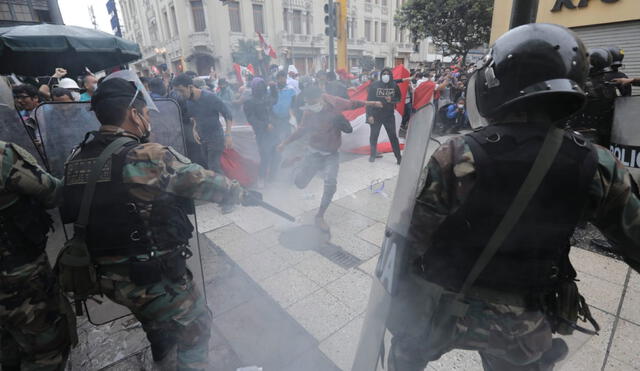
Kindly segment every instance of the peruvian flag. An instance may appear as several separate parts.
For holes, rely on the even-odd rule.
[[[341,150],[358,154],[370,154],[369,136],[370,134],[370,126],[366,121],[366,107],[361,107],[354,110],[344,111],[343,116],[350,121],[354,131],[350,134],[342,136],[342,145]],[[405,107],[405,101],[409,86],[409,81],[398,84],[402,95],[400,101],[396,106],[395,112],[396,128],[396,135],[399,129]],[[349,96],[351,100],[357,100],[366,101],[368,96],[368,89],[370,85],[370,80],[356,88],[349,91]],[[378,153],[385,153],[393,151],[385,130],[381,130],[378,141],[377,150]],[[393,79],[402,79],[410,76],[410,72],[402,65],[398,65],[393,71]],[[405,145],[401,143],[401,149]]]
[[[433,100],[436,87],[436,83],[432,81],[425,81],[418,85],[418,87],[414,90],[413,97],[413,109],[418,110]]]
[[[270,56],[272,58],[277,58],[277,55],[275,51],[271,45],[267,44],[264,38],[260,32],[255,32],[259,35],[260,44],[265,54],[266,55]]]

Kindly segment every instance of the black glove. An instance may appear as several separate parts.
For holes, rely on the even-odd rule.
[[[256,191],[246,190],[246,189],[241,193],[240,200],[242,206],[259,206],[261,200],[262,202],[263,198],[263,197],[261,193]]]

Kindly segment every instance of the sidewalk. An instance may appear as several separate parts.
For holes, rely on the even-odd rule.
[[[211,345],[212,370],[229,370],[254,365],[264,367],[265,371],[301,371],[350,370],[364,316],[373,272],[379,252],[398,168],[392,155],[387,156],[371,165],[364,156],[342,162],[338,182],[338,192],[326,218],[331,227],[331,245],[315,250],[306,250],[306,245],[288,249],[280,243],[281,234],[295,225],[261,209],[240,208],[228,215],[221,215],[215,206],[206,203],[197,210],[208,302],[214,313],[214,327]],[[640,358],[636,351],[640,336],[640,278],[635,272],[629,275],[625,263],[575,247],[570,257],[578,271],[579,285],[602,329],[599,336],[592,338],[566,365],[565,370],[640,370]],[[108,341],[101,350],[87,346],[73,352],[72,359],[76,368],[117,370],[152,369],[146,342],[137,321],[126,319],[110,327],[94,328],[86,324],[82,326],[83,341]],[[322,193],[322,182],[316,178],[306,190],[298,190],[291,186],[281,185],[265,191],[265,200],[310,223]],[[480,359],[474,352],[454,351],[428,366],[430,370],[482,370]],[[80,362],[84,356],[94,357],[90,364]],[[116,333],[115,340],[108,340],[106,335]]]

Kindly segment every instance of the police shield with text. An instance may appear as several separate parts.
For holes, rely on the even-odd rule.
[[[582,108],[586,99],[583,89],[588,73],[588,60],[586,48],[573,32],[561,26],[548,24],[529,24],[512,29],[496,41],[488,55],[480,61],[466,100],[490,125],[470,134],[452,138],[435,152],[422,172],[413,207],[402,211],[410,213],[405,242],[387,243],[394,235],[389,226],[373,284],[385,288],[387,297],[383,301],[373,290],[353,370],[362,371],[382,368],[394,371],[423,371],[427,364],[455,348],[479,351],[484,370],[549,370],[571,354],[573,339],[594,335],[599,329],[576,285],[576,272],[569,261],[570,238],[577,223],[583,220],[590,221],[616,243],[617,251],[633,269],[640,270],[640,201],[633,192],[627,171],[606,149],[592,144],[579,135],[559,128],[567,118]],[[381,326],[386,329],[384,340],[375,345],[365,339]],[[389,254],[390,247],[404,245],[401,254]]]

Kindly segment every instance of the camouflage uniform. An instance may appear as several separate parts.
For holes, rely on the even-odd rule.
[[[61,312],[71,313],[67,301],[60,293],[55,283],[56,281],[44,251],[46,240],[32,258],[15,255],[16,245],[7,238],[7,230],[2,228],[0,251],[0,324],[2,328],[2,361],[3,369],[41,370],[64,370],[71,343],[67,317]],[[0,141],[0,178],[2,182],[0,193],[0,209],[4,210],[19,202],[23,197],[35,200],[43,208],[54,207],[59,198],[60,181],[47,173],[38,166],[36,160],[26,151],[16,145]],[[44,223],[39,228],[50,228],[49,223]],[[27,246],[16,246],[26,250]],[[25,263],[19,263],[22,259]]]
[[[423,370],[428,362],[453,349],[478,350],[481,356],[484,368],[488,370],[551,370],[555,360],[547,358],[552,347],[552,328],[544,313],[531,307],[508,305],[468,297],[469,308],[464,318],[457,323],[453,342],[445,346],[440,354],[430,356],[425,348],[427,333],[423,331],[413,329],[401,336],[394,337],[395,344],[389,356],[395,361],[398,370]],[[460,136],[449,140],[436,151],[425,169],[412,220],[411,238],[419,243],[412,244],[415,257],[424,254],[440,225],[464,204],[476,181],[476,167],[473,154],[464,137]],[[608,237],[618,242],[619,252],[630,266],[636,270],[640,269],[640,251],[636,250],[640,242],[640,202],[633,190],[630,175],[622,164],[605,148],[595,145],[597,153],[597,168],[588,192],[588,199],[583,218],[596,226]],[[415,328],[428,325],[413,322]]]
[[[190,273],[175,281],[163,275],[161,281],[146,285],[135,284],[130,277],[130,256],[94,256],[94,260],[99,266],[98,271],[102,290],[111,300],[130,309],[143,326],[149,340],[153,344],[164,346],[177,345],[177,361],[179,370],[202,370],[208,366],[208,345],[211,323],[211,313],[201,293],[195,286]],[[136,144],[127,152],[122,169],[122,184],[127,185],[132,199],[149,202],[169,194],[190,199],[196,199],[217,202],[227,201],[240,191],[239,186],[225,177],[209,171],[194,163],[171,148],[155,143]],[[100,134],[107,138],[116,138],[116,135],[128,135],[118,127],[102,126]],[[166,251],[159,251],[159,256],[170,253]]]

